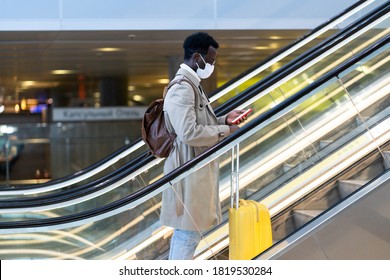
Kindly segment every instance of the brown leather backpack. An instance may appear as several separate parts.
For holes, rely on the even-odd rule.
[[[191,81],[184,77],[180,78],[172,81],[164,88],[163,97],[162,99],[158,99],[152,102],[148,107],[144,115],[142,123],[142,138],[148,146],[150,151],[155,157],[160,158],[164,158],[168,157],[173,148],[175,140],[177,136],[175,132],[169,132],[165,124],[164,114],[163,109],[165,96],[170,87],[176,83],[187,82],[193,87],[195,95],[196,95],[195,85]]]

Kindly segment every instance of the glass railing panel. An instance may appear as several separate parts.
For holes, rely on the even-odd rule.
[[[384,27],[390,25],[390,20],[388,19],[373,26],[360,35],[349,42],[345,42],[341,44],[329,55],[323,56],[320,61],[294,77],[294,78],[283,84],[280,87],[285,96],[288,97],[300,90],[331,70],[370,45],[384,37],[390,33],[390,29]]]
[[[357,108],[364,107],[367,102],[372,103],[371,99],[375,98],[377,100],[377,107],[361,110],[359,117],[362,122],[371,118],[377,114],[377,112],[389,108],[389,104],[390,100],[386,97],[389,91],[388,86],[390,79],[390,75],[389,71],[390,67],[390,50],[387,45],[386,45],[363,60],[351,70],[340,73],[339,77],[351,100]],[[362,91],[375,93],[375,95],[361,94]]]
[[[336,48],[331,55],[328,55],[320,60],[316,63],[296,76],[292,75],[278,87],[273,89],[273,86],[257,94],[261,97],[257,99],[253,99],[249,102],[246,102],[246,107],[251,107],[254,112],[247,118],[250,120],[260,115],[284,100],[288,97],[294,94],[306,86],[310,84],[316,79],[342,63],[343,62],[370,44],[383,37],[390,32],[390,29],[384,30],[382,28],[374,29],[374,34],[370,34],[369,40],[367,40],[366,35],[362,37],[360,36],[345,46],[338,49]],[[374,37],[370,36],[375,35]]]
[[[253,111],[247,117],[246,123],[252,120],[266,112],[273,108],[277,103],[278,100],[281,100],[282,96],[282,94],[277,95],[275,101],[275,96],[270,95],[266,95],[261,97],[255,102],[246,107],[247,108],[251,108]]]
[[[312,39],[301,46],[287,55],[282,55],[273,61],[273,63],[267,64],[267,62],[265,66],[260,66],[260,69],[254,69],[255,74],[249,73],[250,78],[244,80],[221,96],[217,98],[212,97],[210,98],[212,107],[215,108],[227,101],[236,95],[246,90],[288,63],[298,57],[305,52],[309,50],[329,37],[339,31],[336,29],[330,29]],[[224,78],[218,82],[218,87],[222,86],[231,79],[233,79],[238,76],[243,72],[247,70],[241,67],[240,70],[241,71],[233,72],[230,68],[229,71],[224,73]],[[285,47],[278,42],[275,42],[273,47],[276,51]],[[259,53],[259,57],[258,61],[253,61],[254,63],[263,61],[268,57],[262,57]]]
[[[311,94],[301,103],[292,108],[282,116],[263,125],[257,132],[240,143],[240,154],[241,176],[240,185],[246,189],[246,193],[249,197],[255,193],[260,191],[264,194],[271,192],[283,183],[304,172],[307,168],[315,163],[311,159],[319,160],[320,156],[318,152],[317,142],[312,135],[325,125],[324,116],[329,116],[333,108],[341,108],[345,111],[345,103],[349,101],[344,92],[340,93],[337,97],[338,103],[329,102],[328,94],[333,91],[335,87],[339,87],[338,79],[333,79]],[[332,130],[333,127],[326,130]]]
[[[341,29],[346,27],[346,26],[350,24],[356,20],[360,17],[366,14],[375,8],[386,3],[387,0],[376,0],[366,5],[368,6],[364,7],[356,13],[352,15],[345,20],[337,24],[337,27]]]
[[[294,48],[279,57],[269,65],[262,66],[251,74],[247,75],[251,78],[244,78],[241,84],[239,83],[228,91],[225,94],[222,98],[212,99],[212,105],[214,108],[218,105],[229,99],[238,93],[243,91],[249,87],[255,84],[271,73],[275,71],[313,47],[317,45],[332,35],[346,27],[353,22],[381,5],[385,2],[381,0],[379,1],[373,1],[363,8],[359,8],[359,11],[351,13],[348,17],[325,29],[326,30],[321,30],[308,40],[305,40],[304,44],[300,45],[300,47],[295,49]],[[229,77],[226,81],[240,74],[240,71],[230,76],[228,72],[224,76]],[[273,45],[277,45],[277,49],[281,49],[283,46],[276,41]],[[226,82],[220,81],[218,86],[221,86]],[[241,69],[242,71],[246,69]]]
[[[388,70],[390,67],[390,50],[388,44],[381,49],[375,52],[368,57],[361,61],[353,71],[345,71],[339,75],[340,79],[349,95],[350,98],[357,110],[359,110],[359,115],[357,121],[369,131],[373,141],[376,141],[371,130],[371,128],[374,124],[379,123],[390,116],[390,74]],[[384,162],[388,161],[389,156],[387,150],[378,144],[377,147],[380,152]],[[368,92],[364,95],[357,94],[362,91]],[[372,106],[365,106],[368,102]],[[372,101],[373,98],[375,102]]]
[[[263,113],[269,108],[291,96],[314,81],[319,77],[330,71],[366,47],[389,34],[390,29],[382,27],[389,23],[389,20],[385,20],[383,16],[380,21],[367,28],[363,29],[363,31],[352,38],[351,41],[346,44],[343,42],[335,46],[326,54],[314,59],[310,64],[306,64],[296,71],[285,78],[280,82],[275,84],[259,93],[257,98],[253,98],[245,103],[245,107],[250,107],[254,108],[254,114],[249,116],[249,120]],[[258,97],[266,96],[270,94],[270,98],[263,99]],[[272,103],[268,102],[272,99]],[[261,111],[257,111],[260,107]]]
[[[335,78],[315,90],[314,94],[301,103],[295,108],[286,114],[285,118],[291,122],[290,128],[298,139],[300,144],[306,143],[302,149],[305,153],[296,159],[293,156],[294,163],[292,166],[302,165],[307,167],[316,163],[318,160],[326,158],[329,153],[342,146],[352,139],[366,130],[366,126],[362,125],[359,121],[361,112],[368,111],[372,112],[372,121],[365,125],[370,126],[381,120],[388,114],[387,110],[388,106],[377,106],[385,101],[383,100],[388,99],[389,90],[384,89],[384,84],[388,86],[389,80],[384,81],[384,78],[380,75],[375,76],[368,77],[366,86],[355,92],[355,99],[363,100],[359,105],[350,98],[348,90],[345,86],[345,83]],[[387,48],[382,48],[368,59],[365,63],[378,66],[387,56]],[[360,76],[349,84],[353,89],[355,82],[359,84],[359,80],[364,77]],[[345,71],[353,75],[358,64]],[[302,167],[298,170],[304,170]]]

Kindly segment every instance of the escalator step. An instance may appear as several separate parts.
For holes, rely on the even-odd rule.
[[[302,226],[318,215],[324,211],[322,210],[293,210],[294,216],[294,221],[295,225],[297,228]]]
[[[321,150],[323,149],[333,142],[333,140],[321,140],[319,144],[320,151]]]
[[[356,118],[356,124],[359,126],[363,124],[369,120],[370,118],[371,117],[359,116],[357,117]]]
[[[363,180],[340,180],[338,181],[339,193],[342,199],[344,198],[361,187],[369,181]]]
[[[383,158],[384,156],[383,162],[385,169],[390,169],[390,151],[384,151],[383,154]]]

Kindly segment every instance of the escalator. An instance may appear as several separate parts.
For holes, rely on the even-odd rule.
[[[273,103],[274,107],[253,119],[237,133],[217,145],[193,161],[187,163],[174,172],[156,180],[147,187],[106,204],[97,203],[88,209],[67,215],[55,213],[48,208],[41,212],[26,212],[26,221],[0,222],[0,230],[3,240],[0,250],[3,259],[14,258],[93,258],[110,259],[127,258],[150,259],[163,258],[167,251],[170,230],[161,226],[158,221],[159,204],[161,191],[215,158],[220,158],[221,166],[221,200],[226,210],[229,195],[230,169],[230,149],[240,142],[240,159],[242,172],[240,180],[242,197],[253,198],[268,203],[274,220],[286,211],[285,217],[293,215],[278,203],[294,196],[300,181],[300,193],[304,187],[305,178],[310,178],[319,185],[322,181],[315,177],[325,169],[336,173],[327,173],[327,181],[343,172],[375,151],[386,154],[389,127],[388,118],[389,114],[388,37],[385,37],[371,47],[356,55],[346,63],[331,71],[297,93],[286,97],[284,101]],[[205,234],[205,238],[198,251],[200,258],[223,258],[227,236],[226,221],[221,226]],[[355,148],[371,147],[352,163],[346,163],[349,154],[342,153],[343,149],[350,153]],[[278,226],[274,236],[282,239],[291,229]],[[23,240],[23,250],[13,246],[15,240]],[[284,226],[288,222],[279,222]],[[307,193],[315,192],[312,188]],[[297,200],[303,199],[300,195]]]
[[[336,47],[337,56],[340,63],[351,55],[352,51],[356,51],[353,46],[359,46],[371,37],[380,36],[375,30],[375,21],[371,19],[363,24],[352,24],[344,28],[341,26],[357,13],[362,13],[361,22],[367,20],[369,12],[374,10],[386,1],[358,1],[357,3],[312,31],[312,32],[281,50],[266,60],[255,66],[233,80],[227,83],[213,93],[210,99],[216,109],[216,113],[220,115],[225,113],[234,108],[244,106],[241,101],[243,96],[247,98],[258,99],[258,96],[249,94],[255,88],[266,89],[277,82],[283,84],[288,79],[295,75],[299,85],[300,86],[289,90],[291,94],[298,89],[303,87],[308,76],[311,80],[315,80],[317,75],[326,71],[323,69],[311,68],[306,71],[300,77],[298,73],[291,74],[290,67],[298,68],[310,61],[311,57],[319,56],[319,52],[325,58],[331,49]],[[137,162],[141,158],[146,156],[144,143],[140,140],[125,147],[113,154],[86,169],[79,171],[74,174],[43,184],[28,186],[2,186],[0,189],[0,196],[7,196],[11,197],[20,196],[37,196],[43,193],[52,192],[66,188],[79,188],[77,184],[85,180],[90,179],[90,185],[96,185],[101,183],[103,176],[105,181],[110,173],[93,180],[91,179],[124,158],[132,158],[131,162]],[[373,26],[369,29],[372,34],[367,34],[360,36],[353,37],[354,43],[347,47],[343,48],[337,45],[338,41],[350,36],[351,30],[355,33],[361,32],[361,28],[365,28],[371,24]],[[333,32],[332,29],[336,26],[341,29],[335,35],[313,48],[311,42],[326,32]],[[274,70],[287,62],[290,62],[280,69],[275,73],[264,80],[261,72]],[[235,97],[235,102],[230,104],[224,104],[217,107],[221,100],[227,100],[233,96],[238,91],[244,91]],[[126,161],[127,166],[132,166],[132,163]],[[116,168],[127,169],[123,165]],[[310,50],[302,55],[302,53],[305,49]],[[262,108],[263,111],[270,108]],[[264,92],[261,94],[265,95],[268,93]],[[375,19],[381,18],[378,15]],[[287,73],[289,73],[289,77],[286,77]],[[149,156],[149,160],[154,159]],[[136,156],[131,157],[132,153]]]
[[[390,197],[390,171],[387,172],[374,179],[360,190],[352,194],[346,199],[334,207],[313,219],[310,223],[306,223],[293,233],[256,258],[259,259],[269,259],[324,260],[329,259],[338,260],[342,259],[353,260],[388,260],[390,256],[389,228],[390,210],[388,202]],[[298,226],[300,222],[298,219]]]

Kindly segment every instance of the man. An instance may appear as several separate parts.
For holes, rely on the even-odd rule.
[[[183,46],[184,50],[184,63],[180,67],[174,79],[180,79],[184,77],[190,81],[190,83],[184,81],[172,85],[165,96],[164,107],[165,116],[168,128],[177,134],[173,150],[166,160],[163,173],[167,174],[198,155],[239,128],[237,125],[232,125],[232,121],[244,111],[240,110],[235,110],[224,116],[217,118],[214,113],[209,101],[200,85],[201,79],[206,79],[212,74],[217,55],[218,44],[208,33],[200,32],[191,35],[185,39]],[[175,228],[172,238],[170,250],[169,259],[192,259],[196,248],[201,239],[202,233],[221,222],[221,211],[218,184],[218,176],[219,168],[217,162],[212,162],[193,173],[163,192],[161,215],[161,222],[165,225]]]

